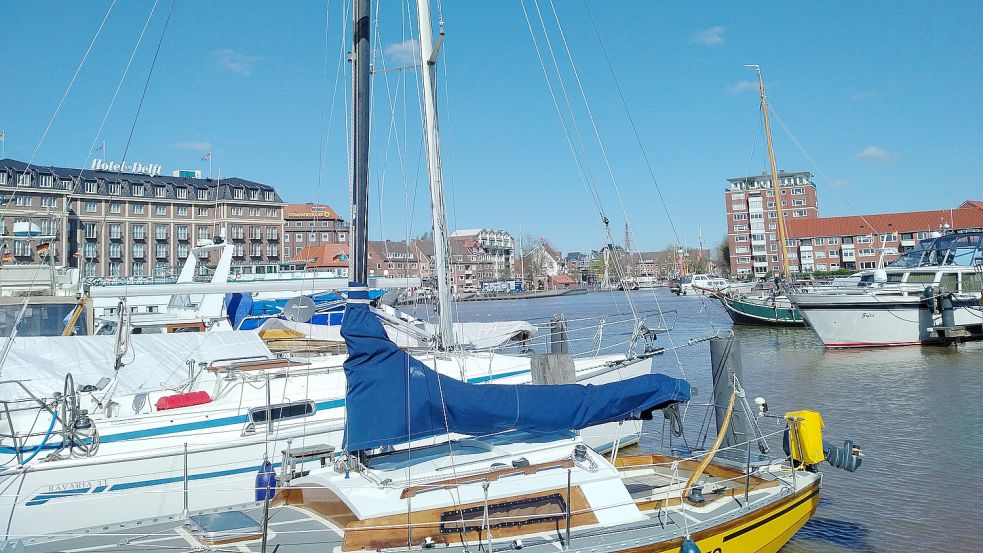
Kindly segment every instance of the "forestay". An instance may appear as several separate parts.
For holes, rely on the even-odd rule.
[[[583,428],[612,421],[650,418],[653,411],[690,399],[689,382],[660,374],[652,374],[603,385],[521,385],[469,384],[437,373],[399,348],[390,340],[378,318],[370,312],[365,294],[352,283],[341,332],[350,355],[343,365],[347,380],[347,422],[345,446],[348,451],[370,449],[450,432],[471,435],[481,435],[510,430],[544,433]]]
[[[272,354],[255,332],[214,331],[203,333],[188,333],[132,335],[130,348],[123,358],[124,367],[119,371],[117,394],[153,390],[176,385],[188,379],[189,370],[186,362],[193,359],[197,363],[208,363],[222,359],[254,357],[273,358]],[[115,335],[98,335],[94,336],[43,337],[22,337],[15,340],[7,358],[0,370],[0,381],[21,381],[33,394],[48,397],[55,391],[62,392],[65,374],[72,373],[76,385],[95,384],[103,377],[112,377],[115,360]],[[15,384],[0,384],[0,398],[11,399],[24,397],[24,391]]]

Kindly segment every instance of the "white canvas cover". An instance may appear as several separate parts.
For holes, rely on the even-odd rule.
[[[270,357],[274,356],[254,331],[215,331],[202,333],[146,334],[131,335],[130,349],[123,357],[124,366],[119,372],[118,394],[154,390],[178,384],[188,378],[187,360],[209,363],[221,359],[257,356]],[[115,335],[98,335],[94,336],[22,337],[15,340],[6,359],[0,369],[0,381],[21,381],[34,394],[50,398],[54,391],[62,392],[66,373],[71,373],[77,386],[87,384],[96,384],[102,377],[112,377],[115,360]],[[0,384],[0,398],[13,399],[25,397],[23,390],[15,384]],[[9,337],[0,341],[1,349]]]

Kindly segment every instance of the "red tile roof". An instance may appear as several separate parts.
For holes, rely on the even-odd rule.
[[[350,251],[347,243],[327,243],[318,245],[306,247],[302,249],[300,254],[296,255],[293,260],[296,261],[307,261],[307,268],[340,268],[349,266],[349,261]]]
[[[794,219],[786,221],[789,238],[804,238],[832,236],[868,235],[874,233],[907,232],[930,231],[939,229],[940,224],[947,223],[954,229],[983,228],[983,209],[963,207],[958,209],[839,217],[829,217],[809,219]]]

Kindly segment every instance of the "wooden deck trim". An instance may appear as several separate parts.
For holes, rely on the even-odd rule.
[[[503,477],[521,474],[528,475],[552,468],[573,468],[573,461],[569,459],[545,463],[516,468],[506,468],[475,475],[470,475],[438,481],[428,484],[406,487],[401,494],[401,499],[411,498],[418,493],[434,490],[454,488],[462,484],[467,484],[479,482],[493,482]]]

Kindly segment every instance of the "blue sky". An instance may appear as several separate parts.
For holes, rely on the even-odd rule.
[[[547,0],[539,2],[587,150],[586,159],[617,242],[624,236],[622,202],[641,249],[659,249],[678,237],[693,245],[701,228],[707,243],[717,243],[725,232],[723,191],[726,178],[767,170],[754,73],[743,64],[762,65],[771,106],[804,150],[800,151],[781,124],[772,120],[779,168],[814,172],[823,216],[953,207],[965,199],[983,199],[983,47],[979,37],[983,14],[977,2],[732,3],[593,2],[589,4],[674,224],[670,224],[634,137],[583,2],[557,2],[556,8],[618,186],[620,202],[598,148]],[[324,201],[346,214],[348,194],[345,129],[349,67],[343,62],[341,23],[347,14],[340,0],[329,1],[325,49],[325,2],[196,2],[177,0],[130,144],[127,161],[162,163],[165,169],[206,168],[202,153],[213,151],[213,172],[274,184],[288,201]],[[518,0],[490,2],[441,2],[447,33],[440,68],[441,131],[451,227],[498,227],[533,237],[545,236],[565,251],[598,247],[604,240],[598,216],[566,143]],[[0,19],[6,22],[1,56],[0,119],[7,157],[28,161],[111,2],[7,1],[0,3]],[[102,132],[95,136],[153,3],[118,0],[34,161],[39,164],[78,166],[89,161],[91,143],[106,141],[109,159],[121,158],[170,3],[161,0]],[[370,236],[396,239],[421,234],[430,226],[415,72],[392,71],[375,76]],[[411,64],[413,35],[403,2],[381,2],[377,68]],[[533,0],[526,0],[541,49],[546,45]],[[321,140],[326,140],[323,170],[319,170]]]

